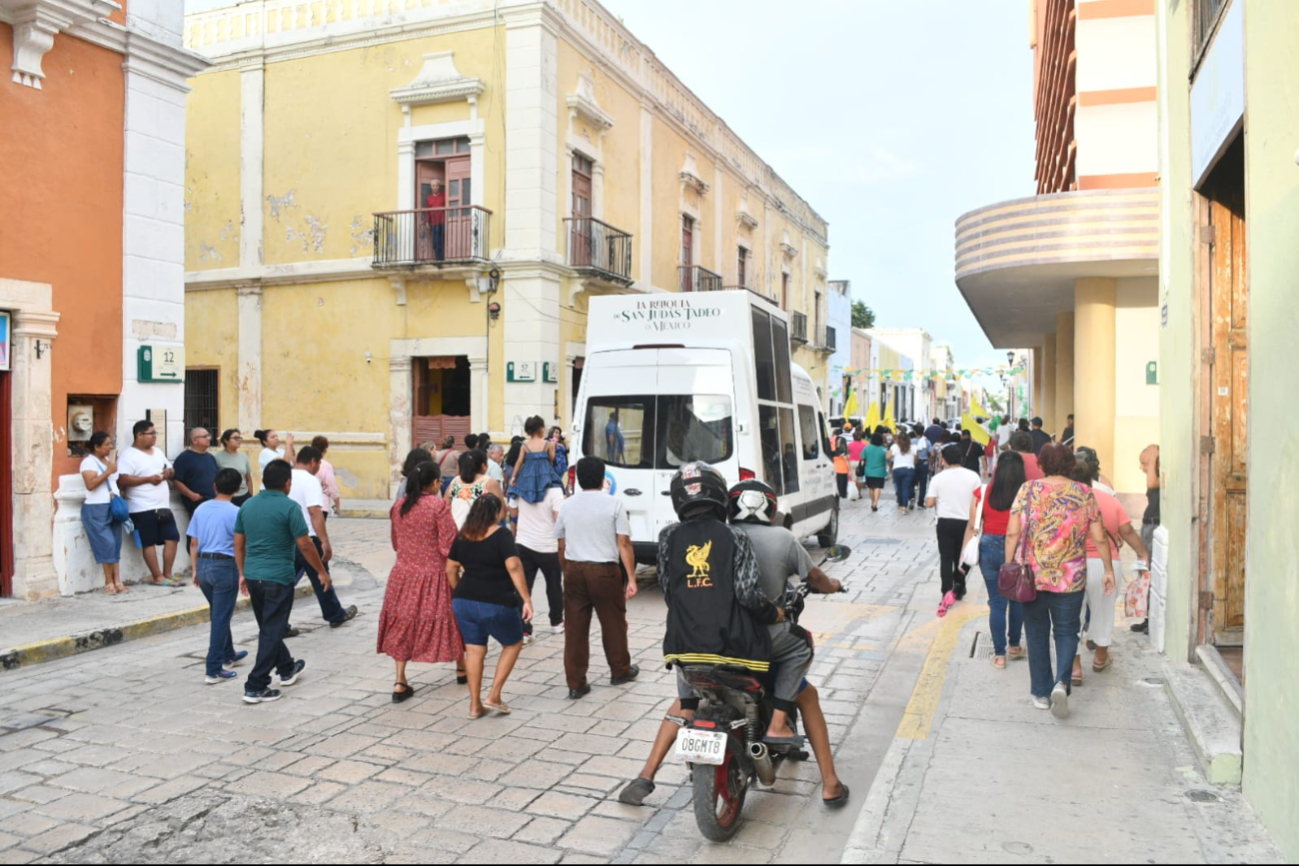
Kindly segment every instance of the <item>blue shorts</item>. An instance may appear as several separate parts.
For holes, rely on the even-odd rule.
[[[518,608],[489,603],[455,598],[452,606],[464,643],[468,645],[486,646],[490,636],[503,646],[512,646],[522,643],[524,635],[521,613]]]

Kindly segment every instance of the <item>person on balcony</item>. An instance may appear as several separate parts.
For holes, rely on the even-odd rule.
[[[431,233],[434,259],[440,261],[444,259],[445,239],[446,197],[441,180],[434,178],[430,184],[430,193],[425,200],[425,206],[428,210],[425,214],[425,219]]]

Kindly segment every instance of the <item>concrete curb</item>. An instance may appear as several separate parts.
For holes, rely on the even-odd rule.
[[[8,671],[35,664],[52,661],[191,626],[210,622],[210,607],[204,606],[174,611],[118,626],[99,629],[75,635],[56,637],[0,651],[0,671]],[[305,583],[296,589],[296,598],[303,598],[313,594],[311,583]],[[250,609],[250,599],[241,596],[236,603],[236,611]]]

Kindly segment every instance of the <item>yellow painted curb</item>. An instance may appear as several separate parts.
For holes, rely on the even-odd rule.
[[[0,671],[8,671],[38,663],[51,661],[186,627],[210,622],[210,607],[205,606],[170,612],[123,625],[105,628],[70,636],[62,636],[19,646],[0,652]],[[298,587],[295,594],[300,598],[314,594],[309,582]],[[250,605],[250,599],[241,596],[236,603],[236,610],[246,610]]]
[[[945,618],[931,647],[922,670],[895,735],[895,739],[923,740],[927,738],[942,695],[953,654],[963,628],[968,622],[988,615],[988,610],[972,607],[960,612],[952,612]]]

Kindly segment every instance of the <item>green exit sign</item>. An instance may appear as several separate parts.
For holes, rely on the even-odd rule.
[[[184,382],[185,367],[183,346],[173,345],[141,345],[137,351],[137,379],[141,382]]]

